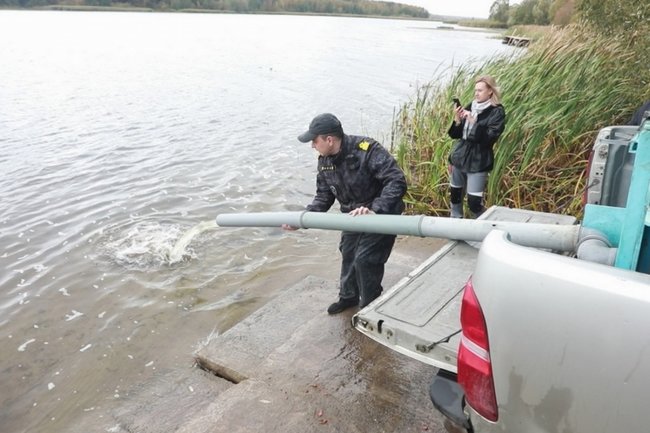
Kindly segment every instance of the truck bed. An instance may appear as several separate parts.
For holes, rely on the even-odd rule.
[[[478,253],[479,243],[470,244],[462,241],[450,241],[417,268],[372,303],[353,316],[353,324],[360,332],[400,353],[423,362],[456,373],[456,359],[460,334],[460,314],[461,293],[464,285],[474,269]],[[575,217],[494,206],[486,211],[480,218],[485,220],[557,224],[575,224]]]

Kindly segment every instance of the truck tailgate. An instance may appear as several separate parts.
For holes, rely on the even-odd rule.
[[[460,314],[461,293],[464,285],[474,269],[480,244],[471,245],[462,241],[450,241],[417,268],[372,303],[353,316],[353,324],[360,332],[400,353],[423,362],[456,373],[456,359],[460,334]],[[481,219],[504,221],[557,224],[575,224],[575,217],[494,206],[481,215]]]

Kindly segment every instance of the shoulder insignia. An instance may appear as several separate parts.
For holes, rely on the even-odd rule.
[[[369,147],[370,143],[369,142],[364,140],[358,144],[358,147],[364,151],[367,151]]]

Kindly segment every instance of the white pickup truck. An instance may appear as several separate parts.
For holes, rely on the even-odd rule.
[[[440,368],[429,389],[434,406],[447,417],[446,427],[450,432],[569,433],[625,432],[638,433],[650,431],[650,411],[645,412],[650,397],[650,233],[647,228],[650,222],[650,120],[638,127],[608,127],[599,132],[590,165],[583,226],[605,234],[615,257],[610,265],[589,262],[571,255],[516,245],[504,231],[492,230],[480,245],[453,240],[416,270],[353,317],[353,324],[359,331],[401,353]],[[481,217],[490,220],[524,221],[574,225],[573,217],[493,207]]]

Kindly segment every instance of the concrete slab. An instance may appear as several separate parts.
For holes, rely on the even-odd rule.
[[[350,320],[356,309],[348,310],[339,315],[329,316],[324,309],[337,297],[337,282],[314,277],[306,277],[226,332],[213,338],[195,354],[198,366],[187,370],[162,372],[148,383],[136,386],[118,409],[111,411],[108,419],[89,418],[81,421],[74,431],[103,431],[122,433],[284,432],[288,433],[329,432],[443,432],[442,419],[433,408],[428,396],[428,386],[436,369],[385,348],[352,328]],[[384,281],[386,287],[394,284],[432,254],[444,242],[436,239],[400,238],[389,261]]]
[[[118,422],[114,425],[125,426],[128,432],[146,432],[150,433],[175,431],[199,414],[209,405],[214,397],[228,390],[234,384],[221,380],[217,380],[208,372],[194,368],[195,369],[169,371],[158,375],[151,381],[138,386],[130,392],[130,396],[126,398],[126,403],[114,411],[113,416]]]
[[[320,431],[369,432],[442,431],[441,423],[428,398],[427,389],[435,369],[400,355],[366,338],[351,327],[352,310],[336,316],[328,316],[321,306],[336,292],[336,283],[307,278],[226,333],[212,341],[197,354],[201,364],[222,372],[223,365],[247,378],[217,397],[214,402],[179,431],[184,432],[230,432],[269,431],[302,432]],[[303,306],[294,312],[282,306],[294,302]],[[260,350],[251,355],[251,344]]]

